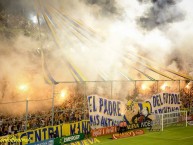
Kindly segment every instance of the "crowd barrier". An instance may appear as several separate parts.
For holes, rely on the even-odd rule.
[[[18,133],[13,136],[5,136],[0,138],[1,139],[1,143],[6,143],[10,144],[11,142],[15,142],[19,144],[20,145],[24,145],[43,141],[48,143],[52,141],[50,139],[54,138],[53,135],[54,134],[56,138],[59,138],[67,136],[71,136],[76,134],[82,134],[89,133],[90,131],[90,127],[89,122],[88,120],[85,120],[81,121],[72,123],[68,123],[55,126],[49,126],[32,130],[26,130],[28,131]],[[82,135],[81,136],[81,138],[83,138]]]

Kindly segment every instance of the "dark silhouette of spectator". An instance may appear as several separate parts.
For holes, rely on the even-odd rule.
[[[124,125],[122,120],[119,124],[119,134],[122,134],[123,132]]]

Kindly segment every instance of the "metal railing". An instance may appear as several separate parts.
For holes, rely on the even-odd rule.
[[[96,94],[107,98],[112,99],[127,100],[132,99],[136,101],[143,101],[149,98],[154,94],[162,92],[162,91],[179,92],[185,87],[186,81],[178,81],[160,80],[153,81],[145,80],[147,81],[137,80],[134,81],[93,81],[74,83],[76,82],[62,82],[57,85],[52,85],[52,93],[49,98],[32,100],[32,99],[20,101],[10,102],[0,102],[0,117],[10,121],[8,124],[14,123],[14,125],[20,124],[20,131],[38,127],[43,126],[60,124],[61,123],[76,121],[84,119],[88,119],[87,98],[88,95]],[[59,91],[64,88],[68,90],[66,101],[59,98]],[[24,112],[19,115],[15,115],[17,111]]]

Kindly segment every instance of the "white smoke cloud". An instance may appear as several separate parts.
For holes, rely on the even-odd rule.
[[[92,80],[96,80],[97,76],[97,71],[100,69],[104,70],[107,74],[111,74],[111,72],[119,70],[120,68],[126,70],[127,65],[123,67],[122,56],[127,54],[128,49],[143,55],[162,64],[170,65],[175,57],[187,56],[179,59],[183,61],[178,61],[176,67],[181,70],[183,69],[187,69],[187,67],[181,67],[187,58],[191,58],[191,54],[187,53],[190,48],[182,49],[183,44],[191,46],[189,39],[192,33],[191,26],[192,20],[191,7],[186,9],[190,2],[186,0],[180,1],[162,1],[158,0],[153,2],[149,1],[143,3],[136,1],[119,0],[105,3],[97,1],[82,1],[78,2],[73,1],[69,3],[69,1],[59,1],[58,5],[52,1],[58,9],[70,15],[74,18],[83,22],[87,25],[95,30],[96,34],[100,39],[91,38],[95,43],[89,40],[82,44],[74,38],[71,40],[76,40],[76,44],[72,42],[70,45],[63,43],[63,52],[67,54],[68,56],[80,69],[83,72]],[[145,25],[141,25],[138,20],[141,18],[147,18]],[[108,5],[115,8],[119,12],[111,11],[109,10]],[[62,34],[58,36],[64,40],[67,38]],[[59,81],[65,79],[65,77],[58,77]],[[189,28],[188,32],[183,30],[188,27]],[[173,52],[175,51],[179,52],[177,55]],[[54,56],[57,57],[57,52]],[[102,9],[103,13],[100,13]],[[121,63],[122,67],[119,67]],[[75,36],[68,36],[71,37]]]
[[[46,59],[49,65],[49,69],[57,81],[73,81],[73,78],[70,74],[68,66],[64,63],[65,57],[68,57],[74,65],[78,67],[89,80],[95,80],[99,79],[98,74],[101,71],[106,73],[108,79],[112,80],[115,79],[125,79],[117,73],[121,70],[127,75],[136,79],[138,79],[138,73],[129,67],[123,60],[123,56],[127,56],[130,60],[129,61],[138,67],[135,62],[138,60],[131,61],[128,51],[132,51],[133,53],[142,55],[164,65],[171,67],[177,71],[182,71],[192,75],[192,61],[193,56],[191,52],[193,45],[192,39],[193,31],[192,25],[193,19],[193,12],[190,0],[184,0],[180,1],[175,4],[169,4],[158,7],[160,1],[153,3],[147,0],[145,4],[138,1],[119,0],[115,0],[105,3],[97,1],[89,2],[91,1],[81,0],[80,1],[74,0],[60,0],[54,1],[50,0],[51,6],[70,16],[75,19],[87,28],[94,31],[93,37],[86,33],[86,35],[89,39],[77,34],[77,32],[71,28],[72,24],[62,22],[65,20],[57,15],[52,15],[52,22],[62,25],[62,30],[59,26],[56,30],[61,43],[61,47],[59,50],[54,43],[53,38],[49,37],[48,40],[43,42],[43,46],[46,51]],[[23,36],[19,36],[10,44],[7,42],[1,42],[0,50],[1,52],[1,70],[0,74],[3,76],[8,76],[9,82],[12,82],[11,86],[16,86],[18,82],[24,75],[26,68],[37,71],[35,75],[23,79],[31,82],[31,83],[35,88],[31,93],[34,98],[39,98],[35,94],[35,90],[42,90],[42,92],[38,91],[39,96],[47,96],[43,90],[46,90],[44,84],[41,74],[41,61],[39,57],[33,56],[34,50],[41,46],[39,41],[30,39]],[[139,18],[148,18],[145,26],[139,22]],[[152,15],[152,8],[156,11],[156,15]],[[42,3],[46,8],[47,1],[43,1]],[[82,42],[74,35],[76,34],[81,38]],[[139,68],[144,71],[148,71],[144,68]],[[49,33],[47,29],[41,28]],[[45,27],[45,22],[42,27]],[[12,90],[8,95],[11,94]]]

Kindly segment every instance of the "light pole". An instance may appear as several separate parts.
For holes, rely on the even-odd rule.
[[[26,118],[25,123],[25,132],[27,130],[28,118],[28,98],[26,98],[26,116],[25,120]]]
[[[26,110],[25,123],[25,132],[27,130],[28,118],[28,98],[26,94]],[[23,91],[21,92],[26,92],[28,90],[28,86],[25,84],[23,84],[19,86],[19,90]]]
[[[54,92],[55,88],[55,85],[53,83],[52,88],[52,117],[51,124],[53,127],[54,123],[54,103],[55,91]]]

